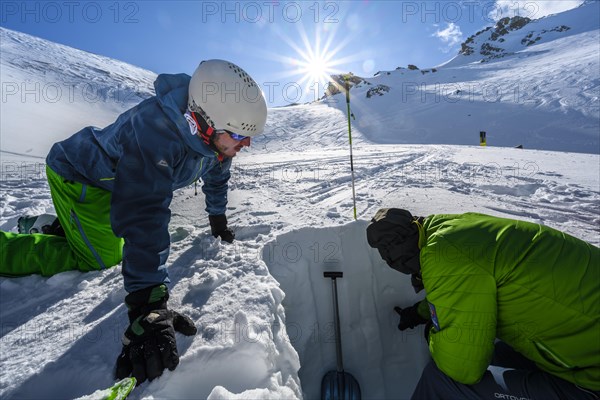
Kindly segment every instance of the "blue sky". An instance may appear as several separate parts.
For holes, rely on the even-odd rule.
[[[582,0],[538,1],[496,0],[490,1],[286,1],[261,0],[255,1],[3,1],[0,5],[0,26],[120,60],[157,72],[184,72],[191,74],[200,60],[215,58],[227,59],[241,66],[261,85],[271,106],[314,100],[322,95],[325,87],[325,73],[351,72],[368,78],[378,71],[414,64],[422,68],[434,67],[454,57],[467,37],[502,17],[518,15],[536,18],[576,6]]]

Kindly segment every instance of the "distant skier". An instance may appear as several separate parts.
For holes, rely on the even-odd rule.
[[[262,92],[253,79],[237,65],[223,60],[202,61],[193,74],[159,75],[154,84],[156,95],[120,115],[114,123],[102,129],[87,127],[65,140],[54,145],[47,157],[47,176],[58,221],[31,227],[21,220],[20,227],[28,233],[43,232],[54,234],[20,234],[0,232],[0,274],[6,276],[37,274],[48,276],[68,270],[92,271],[111,267],[121,262],[130,324],[124,335],[123,351],[118,359],[116,375],[120,378],[133,374],[140,383],[158,377],[165,368],[174,369],[179,361],[174,330],[190,335],[197,333],[192,320],[167,308],[169,278],[166,265],[170,244],[168,225],[171,217],[170,204],[174,191],[202,179],[211,233],[227,242],[234,241],[234,232],[228,228],[226,215],[227,193],[232,158],[245,146],[250,146],[251,138],[263,132],[267,116],[266,102]]]
[[[426,299],[408,308],[394,308],[400,315],[399,330],[405,330],[425,323],[425,333],[433,361],[426,367],[413,394],[413,399],[598,399],[600,388],[600,248],[548,227],[537,224],[473,213],[457,215],[433,215],[426,218],[415,218],[406,210],[390,208],[378,211],[366,229],[369,246],[376,248],[390,267],[411,276],[416,292],[425,289]]]

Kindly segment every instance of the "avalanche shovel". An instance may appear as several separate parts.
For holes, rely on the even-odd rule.
[[[338,305],[337,289],[336,278],[343,278],[343,272],[324,272],[324,278],[332,278],[333,296],[333,304],[337,368],[326,373],[323,378],[321,384],[321,399],[326,400],[336,400],[340,399],[347,400],[361,400],[361,392],[360,387],[356,379],[349,373],[344,371],[343,367],[342,350]]]

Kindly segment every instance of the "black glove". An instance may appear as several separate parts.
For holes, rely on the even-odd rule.
[[[234,242],[235,235],[233,231],[227,227],[227,219],[225,215],[209,215],[209,220],[211,228],[211,233],[215,238],[220,237],[224,241],[230,243]]]
[[[399,307],[395,307],[394,309],[400,316],[400,321],[398,325],[398,329],[402,331],[414,328],[419,325],[427,323],[429,319],[423,317],[419,314],[418,310],[419,302],[411,306],[403,309]]]
[[[415,292],[415,293],[419,293],[422,290],[424,290],[424,286],[422,280],[422,278],[420,272],[419,273],[415,273],[411,274],[411,283]]]
[[[428,320],[426,324],[424,330],[424,336],[427,344],[429,344],[429,340],[431,328],[432,328],[433,324],[431,320]]]
[[[164,369],[174,370],[180,361],[176,345],[175,330],[187,336],[196,335],[197,329],[191,319],[167,308],[168,293],[166,285],[162,284],[133,292],[126,296],[125,301],[128,308],[128,313],[130,324],[124,334],[122,351],[117,360],[115,374],[117,380],[133,375],[139,384],[147,379],[152,380],[161,375]]]

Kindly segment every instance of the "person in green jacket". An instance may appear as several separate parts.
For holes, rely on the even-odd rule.
[[[600,248],[555,229],[538,224],[475,213],[414,217],[406,210],[390,208],[378,210],[366,230],[369,246],[376,248],[389,266],[411,276],[416,292],[425,289],[426,299],[410,307],[394,309],[400,314],[399,329],[404,330],[424,324],[432,361],[425,369],[413,394],[413,399],[469,398],[516,399],[598,399],[600,394]]]

